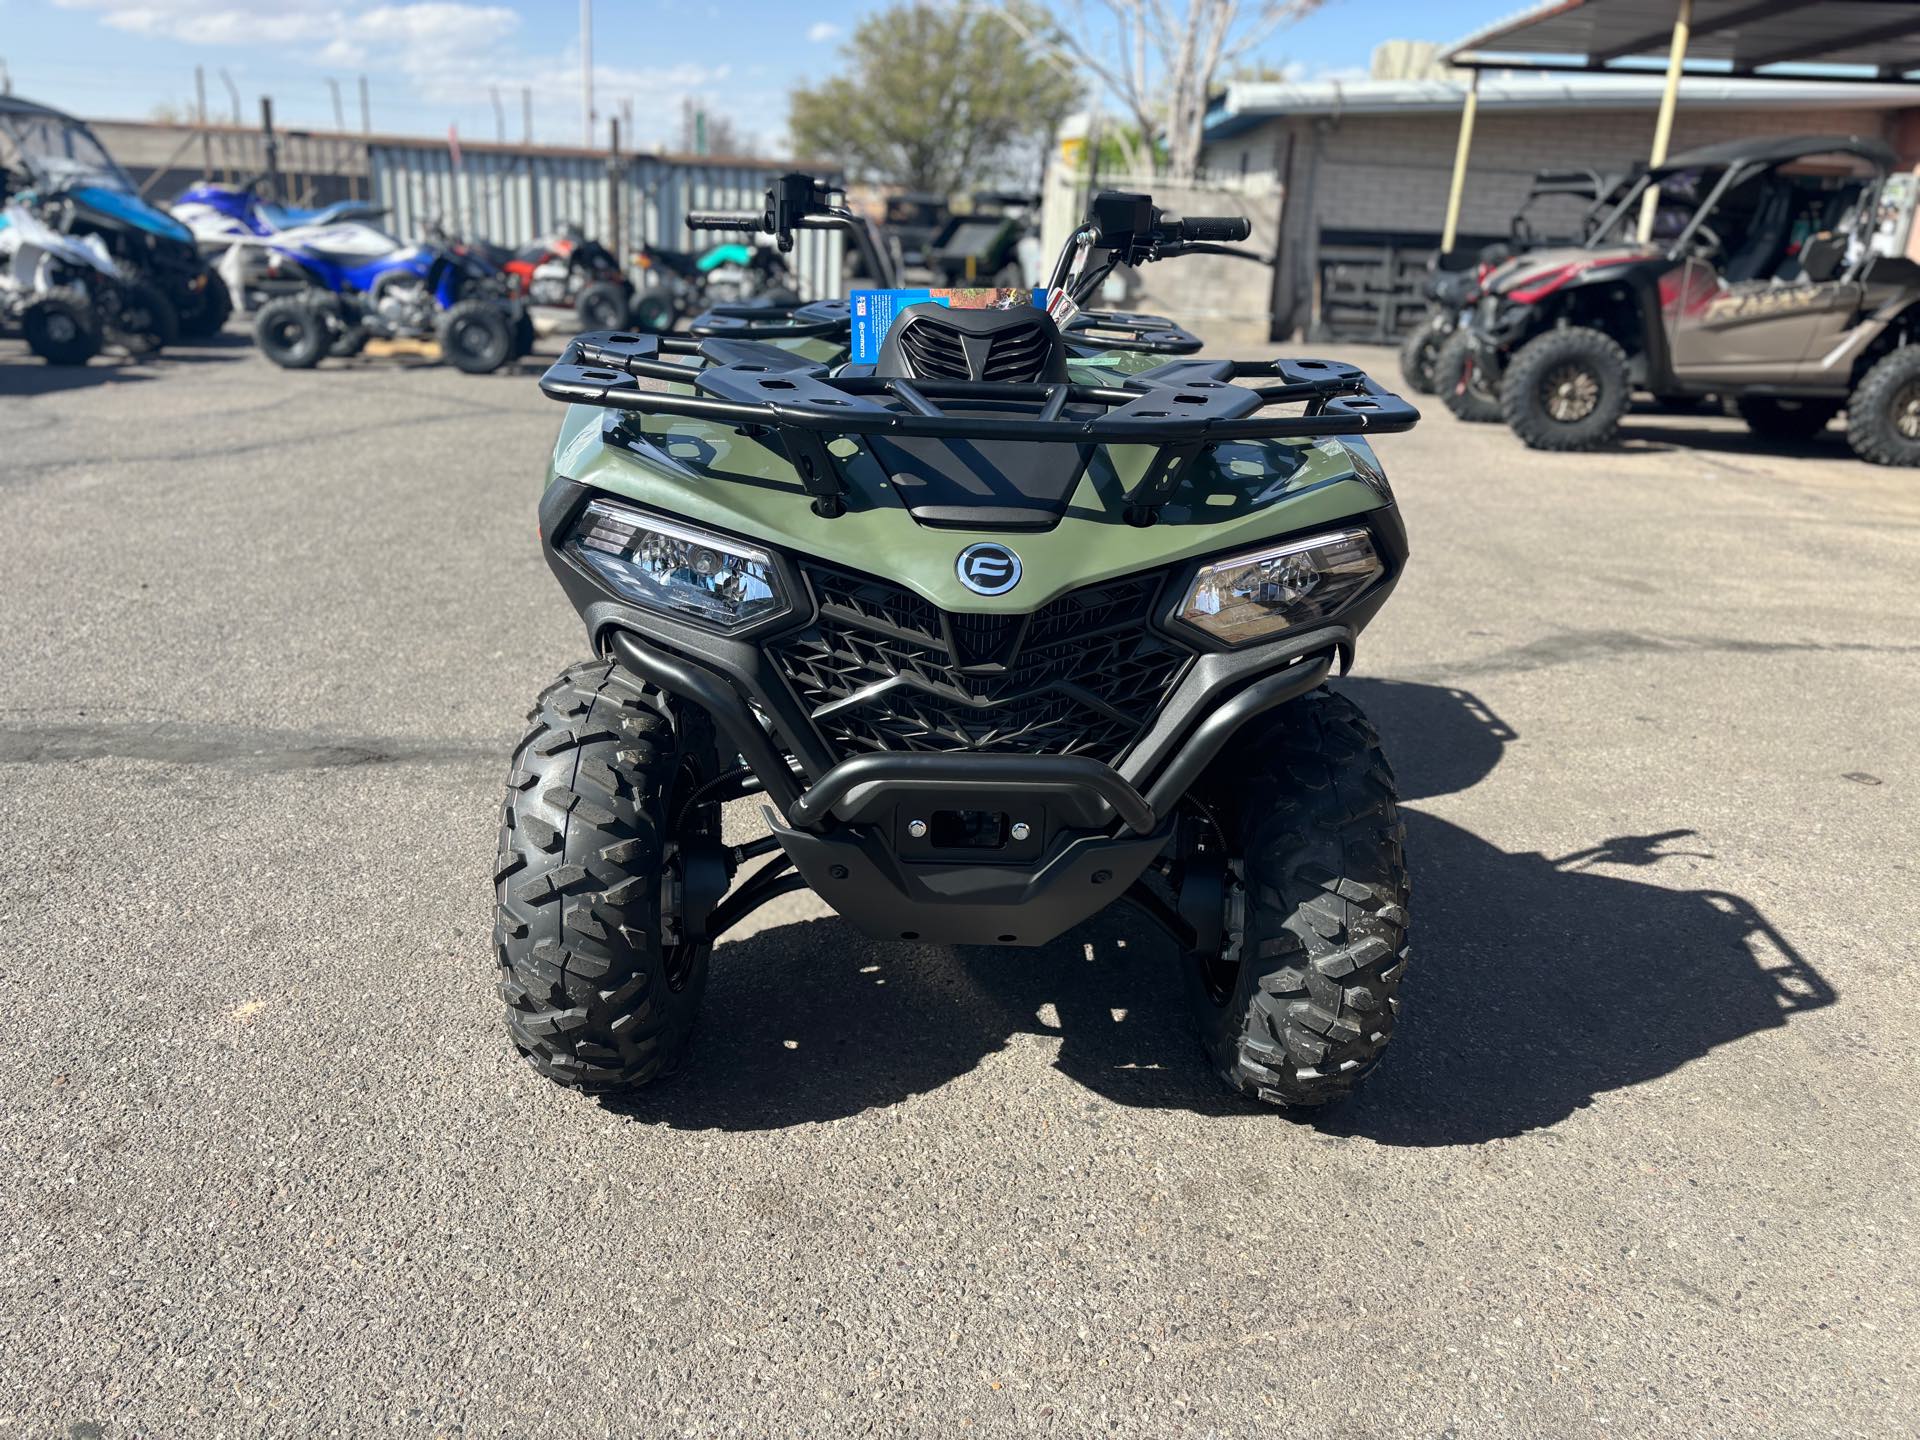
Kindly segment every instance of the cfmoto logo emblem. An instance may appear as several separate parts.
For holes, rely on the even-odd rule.
[[[959,554],[957,572],[961,582],[974,592],[986,596],[998,596],[1011,590],[1019,581],[1022,571],[1021,563],[1017,555],[1007,547],[993,542],[971,544]]]

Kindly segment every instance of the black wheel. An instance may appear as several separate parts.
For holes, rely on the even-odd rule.
[[[196,302],[178,307],[180,335],[188,338],[203,339],[220,333],[233,309],[230,292],[219,273],[210,267],[206,272],[206,283],[198,293]]]
[[[718,806],[678,816],[694,786],[713,773],[713,745],[700,739],[704,717],[671,718],[662,696],[607,661],[574,665],[541,695],[529,717],[531,728],[513,755],[496,864],[495,943],[509,1035],[536,1070],[569,1087],[599,1091],[640,1086],[675,1069],[686,1048],[706,981],[711,945],[682,940],[673,910],[682,840],[718,834]]]
[[[1741,395],[1735,402],[1741,416],[1756,435],[1783,440],[1806,440],[1821,433],[1840,411],[1841,401],[1835,400]]]
[[[640,292],[632,302],[629,323],[633,329],[647,333],[665,333],[671,331],[677,317],[677,311],[671,296],[658,287]]]
[[[315,367],[333,341],[333,332],[320,308],[304,297],[287,296],[270,301],[260,309],[255,324],[255,342],[267,358],[283,368],[298,369]]]
[[[332,331],[326,354],[332,358],[352,358],[363,351],[370,337],[364,325],[355,323],[344,325]]]
[[[591,284],[581,292],[576,304],[576,314],[582,331],[615,331],[623,329],[628,323],[629,297],[623,286],[609,282]]]
[[[1847,404],[1847,439],[1857,456],[1871,463],[1895,466],[1920,466],[1920,346],[1907,345],[1893,351],[1874,364],[1856,386]]]
[[[537,342],[537,332],[530,314],[523,308],[517,312],[513,326],[513,358],[517,360],[531,354],[535,349]]]
[[[1456,418],[1473,423],[1493,423],[1501,419],[1498,395],[1490,376],[1474,355],[1468,331],[1457,330],[1438,347],[1431,368],[1433,390]]]
[[[31,302],[22,313],[21,320],[24,336],[32,353],[55,365],[82,365],[100,351],[101,334],[94,306],[84,293],[76,289],[60,288],[48,291]]]
[[[440,341],[444,357],[457,368],[468,374],[492,373],[513,358],[514,342],[513,328],[507,311],[496,301],[489,299],[472,299],[459,302],[448,309],[440,326]]]
[[[1224,942],[1217,953],[1188,956],[1186,968],[1192,1006],[1209,1059],[1230,1088],[1284,1107],[1317,1107],[1346,1097],[1375,1066],[1391,1037],[1399,1010],[1398,992],[1407,961],[1408,887],[1393,777],[1371,726],[1353,702],[1322,688],[1244,730],[1229,752],[1209,770],[1197,793],[1229,858]]]
[[[1408,389],[1417,393],[1429,394],[1434,392],[1434,365],[1440,346],[1447,337],[1430,323],[1425,322],[1404,338],[1399,351],[1399,363],[1402,376]]]
[[[1531,448],[1553,451],[1581,451],[1602,447],[1612,440],[1631,397],[1629,361],[1623,348],[1603,332],[1587,327],[1572,326],[1548,331],[1519,348],[1508,365],[1500,390],[1500,406],[1509,426]]]
[[[178,341],[180,330],[175,308],[156,287],[146,281],[135,281],[122,287],[118,311],[104,329],[107,342],[135,357],[153,354]]]

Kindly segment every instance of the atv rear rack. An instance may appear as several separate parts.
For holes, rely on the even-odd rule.
[[[876,376],[859,366],[836,372],[777,347],[745,340],[596,332],[576,337],[540,380],[543,393],[563,402],[709,422],[777,436],[822,517],[843,514],[850,488],[827,442],[841,437],[1155,447],[1154,458],[1124,498],[1128,521],[1149,525],[1173,495],[1189,463],[1211,444],[1405,431],[1418,421],[1418,411],[1350,365],[1316,359],[1175,360],[1106,386],[1056,382],[1016,383]],[[661,381],[693,392],[646,388],[641,380]],[[1265,413],[1281,405],[1303,407],[1286,413]],[[693,356],[694,365],[665,357]],[[1273,382],[1239,386],[1239,379]]]
[[[851,302],[843,299],[794,304],[742,302],[715,305],[694,318],[688,329],[693,337],[761,340],[827,338],[848,333],[851,326]],[[1201,339],[1166,317],[1136,312],[1082,311],[1062,328],[1062,338],[1077,349],[1112,350],[1187,356],[1204,348]]]
[[[1147,313],[1085,310],[1062,327],[1062,337],[1071,344],[1118,350],[1185,355],[1199,352],[1204,342],[1171,319]]]

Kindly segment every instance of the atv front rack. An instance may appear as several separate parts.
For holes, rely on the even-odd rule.
[[[756,341],[596,332],[576,337],[540,380],[543,394],[563,402],[708,422],[777,436],[822,517],[843,514],[849,492],[842,465],[827,443],[847,436],[889,441],[931,440],[1098,446],[1151,446],[1156,454],[1123,500],[1129,522],[1150,525],[1175,492],[1188,464],[1210,445],[1235,441],[1270,441],[1402,431],[1417,423],[1419,412],[1353,366],[1315,359],[1175,360],[1107,386],[1054,382],[1017,383],[891,377],[831,368]],[[640,381],[662,381],[685,390],[646,388]],[[694,357],[694,365],[666,357]]]

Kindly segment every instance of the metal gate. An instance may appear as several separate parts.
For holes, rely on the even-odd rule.
[[[430,220],[508,247],[520,247],[564,221],[573,221],[623,259],[642,243],[677,249],[691,249],[718,237],[693,237],[683,225],[692,210],[761,210],[765,188],[786,166],[721,165],[651,156],[612,157],[588,151],[521,149],[491,145],[463,147],[457,166],[447,145],[381,143],[368,146],[372,196],[389,210],[389,227],[403,235],[419,235]],[[837,298],[844,294],[842,236],[836,231],[809,231],[799,235],[788,261],[801,294],[808,299]]]

